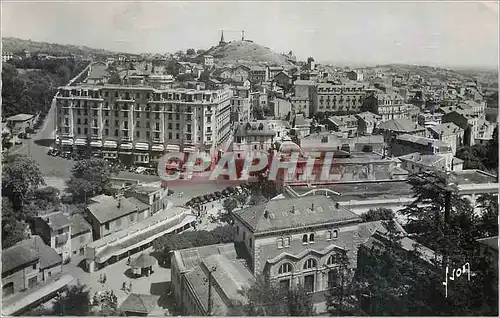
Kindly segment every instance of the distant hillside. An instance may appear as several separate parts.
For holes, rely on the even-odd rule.
[[[15,38],[6,37],[2,39],[2,48],[3,52],[10,52],[17,53],[23,50],[27,50],[32,53],[38,53],[36,52],[58,55],[68,55],[73,54],[87,56],[91,55],[104,56],[109,56],[118,54],[131,55],[131,54],[108,51],[108,50],[90,48],[85,46],[66,45],[26,40]]]
[[[258,63],[264,63],[281,65],[285,65],[289,64],[285,56],[276,53],[268,48],[253,42],[245,41],[234,41],[221,46],[220,45],[210,49],[205,53],[215,57],[224,63],[239,63],[243,62]]]

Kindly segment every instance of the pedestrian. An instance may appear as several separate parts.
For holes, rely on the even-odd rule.
[[[123,282],[122,286],[122,290],[125,291],[126,291],[126,282]]]
[[[100,274],[98,282],[101,283],[103,282],[103,276],[104,275]]]
[[[103,274],[103,283],[106,283],[107,277],[106,279],[106,274]]]
[[[131,259],[129,255],[127,262],[127,265],[130,265],[131,263]]]
[[[129,290],[131,293],[132,289],[132,284],[133,283],[129,282]]]

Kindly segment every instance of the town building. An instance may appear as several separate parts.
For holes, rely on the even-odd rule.
[[[172,253],[171,260],[172,291],[176,302],[179,306],[183,315],[200,316],[239,316],[244,315],[243,306],[247,301],[241,291],[251,285],[255,280],[251,272],[245,264],[245,259],[237,252],[234,243],[230,243],[177,250]]]
[[[56,143],[63,149],[74,151],[89,146],[86,139],[91,138],[90,144],[94,152],[101,153],[103,157],[119,159],[125,163],[147,163],[158,160],[163,154],[164,150],[186,148],[191,149],[196,148],[200,151],[214,154],[219,146],[230,137],[230,90],[202,91],[183,89],[158,90],[150,87],[140,86],[85,86],[61,87],[56,98],[57,102],[57,132]]]
[[[292,135],[296,136],[299,140],[304,137],[310,134],[311,130],[311,124],[312,120],[310,119],[306,119],[304,115],[299,113],[300,114],[296,114],[293,118],[292,127],[291,131]]]
[[[363,112],[355,115],[358,119],[358,134],[363,136],[364,135],[372,135],[378,124],[381,122],[382,116],[369,112]]]
[[[87,222],[81,214],[75,214],[71,216],[71,247],[72,255],[75,256],[75,255],[84,256],[86,246],[93,241],[92,229],[91,225]]]
[[[280,66],[266,66],[268,70],[269,78],[270,79],[274,79],[280,72],[284,71],[284,68]]]
[[[292,78],[286,71],[280,71],[280,72],[276,74],[273,78],[273,80],[276,84],[276,85],[286,89],[288,89],[292,84],[293,79]]]
[[[149,210],[148,215],[153,215],[163,210],[168,206],[169,198],[169,192],[168,188],[164,182],[159,185],[154,183],[148,184],[137,184],[127,187],[124,191],[126,197],[133,202],[137,200],[149,206]]]
[[[362,71],[356,70],[352,70],[348,72],[347,71],[346,76],[351,80],[361,82],[364,80],[364,73],[363,75]]]
[[[7,125],[7,126],[10,130],[12,135],[14,136],[18,136],[20,134],[29,132],[29,130],[33,127],[35,119],[35,116],[30,114],[17,114],[6,119]]]
[[[454,157],[451,162],[447,162],[445,155],[433,154],[429,155],[416,152],[410,154],[398,157],[401,162],[401,168],[402,168],[413,174],[422,172],[423,171],[458,171],[463,170],[463,160]]]
[[[291,96],[293,97],[290,97],[291,106],[291,110],[293,114],[301,114],[307,117],[309,116],[310,112],[310,102],[309,97]]]
[[[348,115],[344,116],[333,116],[325,119],[323,123],[328,130],[337,132],[341,132],[345,138],[349,137],[353,137],[357,135],[358,131],[358,118],[353,115]]]
[[[253,151],[262,151],[267,153],[273,146],[274,138],[276,134],[270,127],[266,121],[258,121],[254,122],[241,123],[236,126],[233,142],[233,152],[237,153],[238,158],[242,157],[246,154],[249,154]]]
[[[268,96],[266,92],[258,91],[254,92],[250,92],[251,108],[254,109],[259,108],[263,109],[267,108],[268,102]]]
[[[112,197],[114,196],[101,195],[91,198],[92,203],[89,204],[86,209],[88,214],[89,223],[91,224],[93,231],[94,241],[125,228],[129,227],[129,225],[147,218],[150,216],[149,204],[148,205],[134,198],[126,198],[122,196]]]
[[[439,140],[406,134],[402,134],[392,139],[390,146],[390,155],[398,157],[416,152],[425,155],[440,155],[445,157],[445,163],[446,167],[451,167],[454,154],[450,145]]]
[[[90,65],[90,67],[87,78],[86,79],[86,83],[94,85],[101,85],[105,84],[109,80],[110,76],[109,72],[107,70],[108,68],[105,63],[99,62]]]
[[[269,81],[270,77],[268,68],[264,66],[252,66],[249,71],[248,74],[248,80],[253,84],[260,84],[260,83]]]
[[[73,281],[73,276],[62,274],[62,260],[56,251],[44,244],[43,240],[38,236],[33,236],[24,240],[9,248],[2,250],[2,314],[10,316],[21,315],[30,309],[55,297],[57,293],[65,289],[70,282]]]
[[[249,67],[242,65],[241,65],[234,67],[232,70],[232,80],[236,82],[242,83],[248,80],[249,79],[249,75],[250,69]]]
[[[7,63],[5,62],[9,62],[8,61],[13,59],[14,55],[12,52],[2,52],[2,62]]]
[[[235,123],[247,122],[251,120],[251,104],[250,89],[247,87],[238,86],[233,89],[233,95],[231,98],[231,122]]]
[[[398,94],[394,93],[386,92],[380,92],[376,91],[371,93],[366,98],[363,103],[362,111],[368,111],[382,116],[382,121],[384,121],[401,118],[408,118],[408,106],[404,102],[403,97]]]
[[[443,116],[443,123],[453,123],[464,130],[464,144],[468,142],[467,146],[471,146],[475,143],[475,139],[478,135],[479,129],[479,118],[475,115],[469,110],[464,110],[458,107],[451,108],[451,111],[447,112],[444,108],[442,111],[445,112]]]
[[[359,112],[365,98],[365,84],[350,82],[338,85],[327,83],[320,83],[313,87],[311,93],[311,116],[319,112]]]
[[[394,137],[403,134],[409,134],[417,136],[426,136],[426,129],[423,127],[405,118],[397,118],[399,119],[394,119],[383,122],[379,124],[377,128],[377,132],[383,135],[385,141],[389,143]]]
[[[424,113],[420,113],[418,116],[418,121],[417,119],[418,124],[426,128],[428,128],[434,126],[439,125],[443,122],[442,121],[443,114],[439,112],[435,112],[425,111]]]
[[[275,98],[269,101],[269,107],[273,110],[273,114],[275,119],[284,119],[291,113],[292,107],[291,103],[288,101],[284,99],[279,98]]]
[[[134,316],[138,317],[145,316],[164,316],[164,310],[158,306],[159,296],[151,295],[130,293],[128,296],[119,307],[120,312],[123,312],[125,316]]]
[[[210,55],[204,55],[203,58],[203,65],[207,67],[212,67],[214,64],[214,57]]]
[[[60,256],[64,263],[70,260],[72,254],[71,239],[71,222],[69,217],[61,212],[59,211],[54,213],[44,215],[35,218],[33,224],[33,232],[41,237],[45,244],[54,249]]]
[[[463,145],[464,137],[464,130],[453,123],[444,123],[427,128],[429,133],[430,137],[444,142],[448,144],[451,148],[453,153],[456,153],[456,150]]]
[[[111,233],[87,245],[85,253],[85,269],[90,272],[98,270],[150,247],[153,240],[166,234],[173,233],[179,233],[194,226],[197,218],[192,209],[188,208],[174,206],[170,202],[167,208],[149,217],[144,218],[144,214],[134,213],[129,214],[130,219],[127,226],[121,226],[121,229],[109,230]]]
[[[309,99],[311,96],[312,88],[317,84],[313,81],[307,80],[296,80],[294,83],[294,96],[296,97]]]

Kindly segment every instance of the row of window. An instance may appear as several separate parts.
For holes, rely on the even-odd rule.
[[[278,270],[278,274],[283,274],[292,273],[293,271],[293,267],[292,263],[288,262],[286,262],[281,265]],[[326,263],[329,266],[339,264],[341,261],[341,255],[337,253],[336,253],[329,256]],[[303,266],[303,270],[313,269],[318,268],[318,263],[316,259],[310,258],[308,259],[307,259]]]
[[[277,239],[277,242],[278,248],[289,247],[291,242],[291,236],[286,236],[288,237],[281,237]],[[315,242],[315,236],[314,232],[309,234],[304,234],[302,238],[302,243],[305,244],[311,244]],[[338,229],[334,229],[336,230],[329,230],[325,232],[326,240],[330,240],[338,238]]]
[[[145,93],[135,92],[135,98],[138,99],[145,98],[149,100],[152,96],[154,100],[159,101],[160,99],[173,100],[200,101],[210,101],[212,94],[197,94],[173,93]],[[73,90],[72,91],[65,90],[62,94],[63,97],[80,96],[88,96],[94,98],[102,98],[98,92],[93,92],[95,93],[85,91]],[[122,94],[116,91],[112,95],[109,91],[104,91],[103,97],[106,98],[112,96],[119,99],[128,100],[132,100],[134,95],[129,92]],[[214,93],[214,97],[216,96]]]

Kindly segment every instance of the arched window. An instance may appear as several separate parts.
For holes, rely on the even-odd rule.
[[[333,254],[331,255],[330,255],[327,261],[327,265],[334,265],[339,263],[340,259],[340,255],[338,254]]]
[[[303,270],[304,269],[309,269],[316,268],[317,266],[317,261],[314,259],[308,259],[304,264]]]
[[[338,238],[338,230],[333,230],[332,235],[333,233],[333,237],[334,239]]]
[[[309,242],[314,242],[314,233],[311,233],[309,236]]]
[[[303,240],[302,238],[303,243],[308,243],[308,236],[309,235],[305,234],[303,236]]]
[[[278,274],[283,274],[292,272],[292,267],[291,263],[284,263],[279,267]]]
[[[283,246],[283,238],[278,238],[278,248],[282,248]]]
[[[332,231],[327,231],[326,235],[327,239],[327,240],[331,240],[332,238]]]

